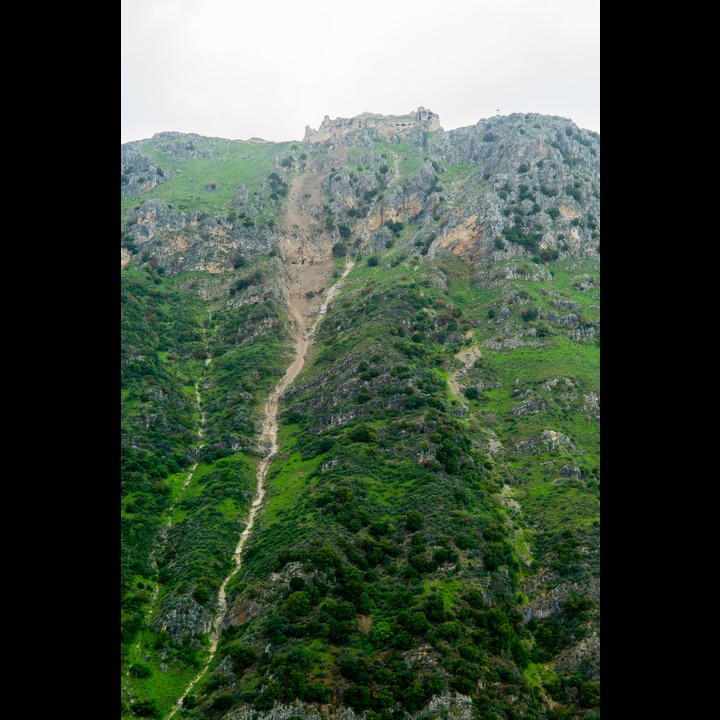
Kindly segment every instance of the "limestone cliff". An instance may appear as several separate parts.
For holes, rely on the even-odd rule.
[[[599,136],[560,118],[525,113],[479,121],[476,125],[447,132],[441,129],[438,116],[422,107],[406,116],[386,116],[368,113],[352,118],[324,119],[318,130],[307,129],[303,143],[264,143],[266,164],[261,174],[253,154],[258,144],[162,133],[152,139],[123,146],[121,156],[122,195],[141,200],[124,212],[124,247],[135,259],[153,257],[168,273],[195,269],[218,273],[231,269],[238,255],[250,257],[276,249],[295,262],[328,260],[334,246],[370,252],[396,241],[430,258],[446,250],[479,266],[517,253],[548,261],[577,256],[594,256],[600,248],[600,191]],[[202,158],[215,158],[228,180],[188,188],[188,202],[173,208],[158,191],[160,184],[180,186],[185,168]],[[249,177],[245,167],[252,167],[256,177]],[[237,159],[230,163],[229,149]]]

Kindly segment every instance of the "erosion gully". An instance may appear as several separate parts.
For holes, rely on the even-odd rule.
[[[215,656],[227,607],[226,587],[241,567],[243,549],[252,532],[256,515],[261,511],[264,494],[264,482],[269,465],[278,450],[277,441],[278,426],[277,421],[278,406],[284,393],[303,368],[314,332],[325,314],[329,303],[342,287],[345,279],[354,266],[354,260],[348,258],[342,276],[324,294],[322,303],[310,318],[305,314],[302,289],[290,295],[289,310],[295,324],[295,357],[282,378],[271,392],[264,406],[262,428],[259,440],[261,446],[270,449],[260,462],[257,472],[257,489],[250,508],[245,528],[240,535],[239,540],[234,552],[234,566],[219,588],[217,610],[209,636],[210,640],[209,654],[204,666],[186,688],[165,720],[170,720],[181,706],[184,699],[206,672]],[[303,274],[303,268],[297,268],[298,274]]]

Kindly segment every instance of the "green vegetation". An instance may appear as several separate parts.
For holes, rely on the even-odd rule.
[[[416,172],[420,167],[422,163],[422,155],[418,153],[418,149],[417,145],[406,143],[392,143],[390,146],[391,150],[399,159],[399,166],[400,180]]]
[[[272,190],[263,186],[272,170],[275,158],[287,150],[288,143],[252,142],[234,141],[206,138],[190,140],[177,138],[175,144],[190,142],[194,145],[190,159],[181,159],[157,149],[153,143],[149,142],[141,147],[140,151],[155,160],[169,178],[141,196],[142,201],[157,199],[171,204],[175,210],[188,213],[197,212],[230,211],[239,185],[244,184],[251,196],[255,192],[267,200]],[[121,210],[123,214],[138,203],[138,197],[129,197],[121,200]]]
[[[264,597],[269,609],[242,628],[243,636],[255,651],[270,642],[274,653],[245,667],[239,687],[243,700],[260,712],[274,702],[306,701],[337,692],[357,711],[418,710],[428,699],[427,691],[471,693],[479,677],[517,683],[528,709],[540,707],[522,670],[546,660],[586,632],[594,605],[587,597],[572,595],[558,620],[525,624],[521,622],[519,583],[542,565],[551,569],[557,582],[584,582],[598,574],[596,556],[578,554],[577,547],[598,546],[597,528],[587,522],[598,517],[597,438],[581,414],[582,393],[543,388],[558,377],[572,377],[573,388],[597,391],[597,347],[571,342],[560,329],[551,329],[542,347],[483,352],[482,363],[469,374],[499,383],[500,389],[465,394],[477,409],[463,419],[450,414],[443,368],[452,366],[453,354],[467,345],[462,326],[471,328],[476,344],[496,332],[483,312],[501,293],[477,289],[463,263],[449,258],[439,265],[448,280],[448,292],[404,266],[389,270],[367,264],[354,270],[346,289],[327,314],[306,372],[280,417],[284,425],[279,453],[267,480],[268,504],[248,547],[243,568],[228,590],[246,604],[251,597]],[[449,674],[445,677],[406,664],[400,654],[420,644],[429,645]],[[558,493],[542,466],[578,463],[582,483]],[[512,520],[499,494],[508,471],[524,477],[514,496],[522,499],[523,517]],[[575,445],[559,455],[549,447],[538,456],[534,449],[547,425],[571,436]],[[473,443],[487,426],[513,451],[501,464]],[[517,395],[536,387],[543,414],[516,415]],[[549,299],[536,289],[536,316],[523,320],[518,312],[517,326],[533,324]],[[517,551],[531,549],[534,563],[527,568]],[[561,285],[572,287],[572,271],[559,271]],[[557,517],[558,524],[540,532],[544,516]],[[594,685],[584,690],[585,705],[596,701]],[[277,573],[286,579],[267,587],[269,574]],[[286,680],[268,687],[266,673]],[[577,352],[587,356],[587,372],[577,361]],[[330,417],[355,417],[335,427]],[[516,281],[518,294],[534,283]],[[513,527],[519,528],[524,543],[512,538]],[[509,708],[496,697],[494,707]],[[578,405],[568,414],[565,404]]]
[[[287,703],[347,706],[368,720],[397,720],[407,713],[424,719],[429,701],[449,692],[471,697],[473,718],[599,718],[599,667],[592,649],[599,629],[599,401],[599,256],[574,251],[577,234],[600,229],[595,211],[578,217],[570,237],[557,233],[557,249],[545,246],[547,222],[561,221],[550,197],[565,196],[581,206],[596,189],[580,174],[554,173],[560,158],[587,151],[586,137],[559,126],[544,160],[520,154],[511,161],[516,176],[500,187],[494,174],[508,131],[500,119],[490,119],[458,152],[440,136],[402,144],[363,136],[332,160],[315,218],[339,276],[349,255],[356,263],[313,334],[302,371],[287,388],[279,404],[277,446],[264,478],[264,494],[238,570],[226,584],[226,610],[216,654],[176,715],[179,720],[218,718],[239,707],[258,716]],[[229,245],[219,271],[185,273],[140,254],[144,237],[126,220],[120,242],[134,257],[121,274],[121,717],[165,717],[208,659],[220,588],[236,567],[234,554],[256,493],[258,468],[268,449],[259,442],[264,403],[295,357],[289,310],[278,302],[286,284],[270,226],[288,195],[291,178],[326,161],[322,147],[172,136],[139,147],[163,169],[162,183],[142,196],[122,200],[123,211],[155,197],[184,212],[206,212],[209,220],[230,223],[260,242]],[[509,221],[478,240],[478,255],[446,253],[438,245],[451,213],[474,205],[486,191]],[[543,137],[557,122],[530,115],[512,119],[514,136]],[[405,214],[374,215],[393,193],[407,203]],[[259,214],[248,214],[234,201],[241,182]],[[453,203],[427,209],[422,203],[428,196],[450,196]],[[347,194],[332,196],[334,182]]]
[[[145,270],[126,269],[122,274],[121,487],[121,604],[122,660],[136,699],[145,697],[157,709],[167,712],[206,654],[204,632],[160,632],[152,623],[152,616],[190,600],[202,614],[214,612],[219,585],[232,567],[232,555],[256,485],[255,419],[269,392],[283,374],[291,357],[283,311],[266,301],[215,314],[209,312],[197,290],[212,287],[221,292],[218,280],[201,274],[190,277],[165,277],[147,265]],[[158,540],[164,525],[165,542]]]

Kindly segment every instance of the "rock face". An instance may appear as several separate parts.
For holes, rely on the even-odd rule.
[[[490,251],[503,249],[494,246],[495,238],[501,238],[544,253],[594,252],[599,242],[599,214],[600,194],[599,139],[595,134],[577,128],[568,121],[531,114],[515,114],[507,117],[481,121],[473,126],[434,136],[431,149],[441,160],[452,164],[463,163],[475,169],[450,200],[455,205],[431,250],[446,249],[466,255],[483,248]]]
[[[292,263],[321,262],[333,258],[333,252],[377,251],[394,243],[399,228],[412,227],[412,233],[403,232],[404,242],[431,258],[445,251],[476,263],[482,283],[501,283],[513,275],[507,266],[497,276],[485,276],[484,264],[520,254],[546,262],[571,257],[595,257],[600,247],[599,137],[565,119],[532,114],[516,114],[479,121],[476,125],[444,132],[435,113],[422,107],[404,117],[365,113],[353,118],[324,119],[317,131],[307,127],[303,143],[266,144],[268,163],[262,172],[254,158],[258,143],[212,139],[177,133],[160,133],[150,140],[131,143],[121,147],[121,197],[149,198],[124,212],[124,246],[134,257],[121,256],[121,266],[151,257],[169,274],[194,270],[221,273],[230,271],[239,255],[248,258],[275,250]],[[236,160],[237,183],[206,180],[200,189],[190,184],[187,192],[213,209],[192,211],[189,203],[174,208],[152,192],[161,184],[189,182],[181,165],[216,159],[218,178],[230,165],[230,151]],[[549,321],[565,323],[576,340],[596,338],[596,328],[579,324],[575,315],[558,316]],[[540,265],[517,266],[516,274],[532,277],[548,271]]]
[[[165,172],[148,156],[143,154],[134,148],[132,143],[121,146],[121,193],[123,197],[131,197],[146,193],[153,189],[166,178]]]
[[[248,229],[224,216],[215,216],[203,211],[190,213],[173,211],[164,201],[150,200],[141,205],[127,227],[134,244],[145,258],[165,270],[169,274],[191,271],[204,271],[216,274],[225,272],[232,268],[238,256],[249,258],[268,253],[277,242],[274,233],[268,229],[260,228]]]

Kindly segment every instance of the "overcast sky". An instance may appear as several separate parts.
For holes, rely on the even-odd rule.
[[[403,115],[423,106],[438,114],[444,130],[467,126],[494,115],[532,112],[569,118],[581,128],[600,132],[600,0],[299,0],[121,0],[121,143],[148,138],[158,132],[177,131],[230,139],[302,140],[306,125],[316,129],[325,116],[349,118],[364,112]]]

